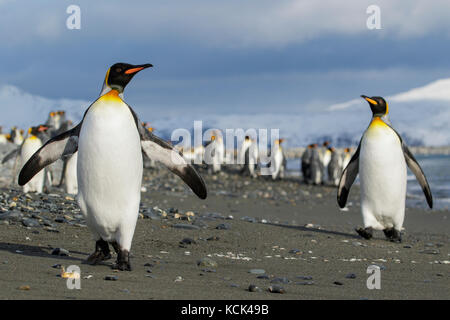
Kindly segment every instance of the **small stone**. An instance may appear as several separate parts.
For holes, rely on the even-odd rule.
[[[217,225],[215,229],[222,230],[227,230],[231,229],[231,225],[227,223],[222,223],[218,225]]]
[[[288,278],[284,277],[278,277],[271,280],[271,283],[278,283],[287,284],[291,282]]]
[[[175,224],[171,226],[174,228],[180,229],[195,230],[199,230],[200,228],[200,227],[196,225],[186,224]]]
[[[314,285],[314,281],[306,281],[302,282],[297,282],[294,284],[299,285]]]
[[[60,269],[61,268],[61,264],[55,264],[51,266],[53,267],[51,268]]]
[[[356,274],[352,273],[350,273],[346,275],[346,278],[349,279],[355,279],[356,278]]]
[[[197,266],[211,268],[216,268],[218,267],[218,263],[211,259],[212,258],[206,257],[201,259],[197,262]]]
[[[23,214],[19,211],[9,211],[2,214],[0,214],[0,220],[6,220],[18,222],[22,220],[23,216]]]
[[[270,277],[268,275],[264,274],[262,275],[258,275],[257,278],[258,279],[268,280]]]
[[[310,276],[299,276],[295,277],[301,280],[310,280],[314,279]]]
[[[185,238],[181,240],[180,243],[181,244],[194,244],[196,243],[193,239],[189,238]]]
[[[301,255],[303,253],[298,249],[292,249],[288,252],[291,254]]]
[[[63,256],[67,256],[69,255],[69,251],[65,249],[61,248],[56,248],[52,250],[51,254],[54,255]]]
[[[43,229],[49,232],[59,233],[59,230],[55,229],[57,228],[49,227],[44,227]]]
[[[181,276],[177,276],[174,281],[175,282],[182,282],[184,280]]]
[[[36,220],[31,218],[27,218],[22,220],[22,224],[26,227],[36,227],[40,226],[39,222]]]
[[[104,278],[104,280],[111,281],[117,281],[118,279],[118,277],[113,275],[106,275]]]
[[[251,292],[261,292],[262,290],[258,287],[255,285],[251,284],[250,286],[249,284],[248,291]]]
[[[252,274],[264,274],[267,272],[263,269],[250,269],[248,272]]]
[[[66,221],[66,219],[62,217],[58,217],[54,219],[55,222],[60,223],[65,223]]]
[[[440,251],[439,250],[431,249],[428,249],[420,251],[420,253],[429,254],[435,255],[440,253]]]
[[[247,216],[245,216],[240,219],[243,221],[244,221],[252,223],[256,223],[257,221],[255,218]]]
[[[282,287],[277,285],[273,285],[268,288],[268,290],[269,292],[274,293],[278,293],[283,294],[285,293],[285,289]]]
[[[344,284],[338,281],[334,281],[336,282],[333,282],[333,284],[341,286],[342,285]]]
[[[18,288],[20,290],[29,291],[31,289],[30,286],[26,285],[23,285]]]
[[[218,241],[220,238],[216,236],[212,236],[206,239],[208,241]]]

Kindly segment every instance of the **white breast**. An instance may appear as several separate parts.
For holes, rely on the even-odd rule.
[[[127,105],[118,98],[112,99],[104,99],[100,98],[90,108],[83,122],[79,138],[77,171],[78,183],[78,199],[81,209],[87,217],[88,225],[93,229],[106,241],[115,238],[115,234],[122,228],[132,229],[131,238],[133,233],[139,209],[141,182],[143,166],[140,139],[133,117]]]
[[[361,186],[361,206],[364,222],[366,226],[370,226],[376,229],[380,229],[396,227],[399,231],[403,223],[406,189],[406,165],[399,137],[391,128],[384,124],[379,123],[370,126],[364,135],[361,144],[359,163],[359,170]]]

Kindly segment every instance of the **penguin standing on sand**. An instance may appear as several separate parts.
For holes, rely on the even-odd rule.
[[[431,209],[433,204],[431,191],[426,178],[420,166],[398,133],[393,129],[388,118],[388,105],[382,97],[370,97],[362,96],[369,103],[373,116],[370,124],[364,133],[357,149],[343,173],[340,181],[337,196],[338,203],[341,208],[345,207],[349,191],[358,173],[360,177],[361,209],[364,223],[364,227],[356,230],[359,235],[367,239],[371,238],[374,230],[383,230],[386,237],[392,241],[401,242],[401,231],[404,219],[406,194],[407,174],[406,165],[413,172],[422,188],[429,206]]]
[[[334,147],[329,147],[329,151],[331,154],[331,158],[327,168],[328,174],[328,183],[334,186],[338,186],[340,177],[342,172],[342,164],[340,155]]]
[[[310,184],[311,180],[311,159],[313,144],[309,144],[303,153],[301,159],[301,169],[304,183]]]
[[[286,139],[278,139],[274,141],[274,144],[271,150],[271,164],[270,162],[272,179],[275,180],[278,178],[283,178],[286,166],[286,161],[281,143]]]
[[[109,243],[113,246],[117,254],[117,260],[114,267],[120,270],[131,270],[129,254],[138,216],[140,200],[143,169],[142,149],[150,158],[162,163],[186,182],[196,195],[203,199],[207,197],[207,190],[203,180],[198,174],[169,143],[157,137],[144,128],[134,111],[123,100],[123,89],[139,71],[153,66],[151,64],[137,65],[122,63],[116,63],[107,70],[100,97],[92,103],[85,113],[82,120],[76,127],[53,138],[37,151],[24,166],[19,175],[19,184],[24,185],[44,167],[62,157],[78,152],[77,170],[78,186],[77,201],[96,242],[95,251],[87,259],[88,264],[97,264],[110,258]]]
[[[20,157],[20,162],[23,166],[31,157],[42,145],[47,139],[48,137],[46,133],[48,127],[44,125],[40,125],[33,127],[29,128],[28,132],[28,136],[23,142],[21,146],[14,150],[4,157],[2,164],[12,159],[17,155]],[[45,172],[43,170],[27,183],[23,187],[23,192],[26,193],[31,192],[42,193],[44,185],[45,176]]]
[[[253,139],[249,136],[245,136],[245,138],[242,144],[239,156],[240,156],[240,162],[243,166],[241,170],[241,174],[248,174],[254,178],[258,176],[255,171],[258,161],[259,155],[257,143],[255,139]]]
[[[319,149],[317,144],[313,144],[310,161],[311,179],[311,183],[315,185],[320,185],[323,181],[323,162],[320,156]]]
[[[225,151],[224,144],[221,132],[216,130],[211,136],[211,140],[205,147],[206,158],[207,164],[212,165],[212,172],[215,173],[219,172],[224,161]]]

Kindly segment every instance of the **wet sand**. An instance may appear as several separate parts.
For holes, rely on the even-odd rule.
[[[115,272],[111,268],[116,256],[102,265],[92,266],[82,263],[94,248],[94,243],[74,200],[57,188],[53,188],[48,195],[23,195],[18,187],[0,189],[0,210],[3,214],[14,211],[22,214],[20,218],[0,220],[0,299],[265,299],[450,299],[449,247],[450,212],[407,208],[402,244],[387,242],[382,232],[376,232],[373,240],[368,241],[360,238],[353,229],[361,224],[358,189],[354,188],[350,194],[348,211],[340,211],[336,203],[336,190],[330,187],[302,185],[296,178],[279,181],[241,177],[234,173],[213,175],[203,172],[209,191],[208,200],[200,200],[176,177],[164,170],[146,169],[143,185],[148,189],[142,193],[141,215],[138,221],[132,248],[132,272]],[[81,269],[81,290],[71,290],[66,287],[66,280],[59,276],[58,264],[63,266],[78,265]],[[373,263],[381,267],[381,289],[368,290],[366,268]],[[54,248],[63,248],[69,251],[69,256],[57,256],[50,254]],[[196,262],[205,257],[212,259],[217,265],[198,266]],[[285,293],[270,293],[267,288],[274,285],[282,286]],[[25,227],[23,220],[28,218],[38,222],[36,227]],[[250,269],[263,269],[266,276],[258,279],[259,274],[250,273]],[[260,292],[249,292],[248,287],[252,284],[260,288]],[[105,276],[117,276],[117,281],[105,280]]]

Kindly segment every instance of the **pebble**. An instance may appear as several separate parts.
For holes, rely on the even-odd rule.
[[[257,221],[255,218],[247,216],[245,216],[240,219],[243,221],[244,221],[252,223],[256,223]]]
[[[104,278],[104,280],[111,281],[117,281],[118,279],[118,277],[113,275],[106,275]]]
[[[189,238],[185,238],[181,240],[180,243],[181,244],[194,244],[196,243],[193,239]]]
[[[199,230],[200,228],[200,227],[196,225],[186,224],[175,224],[171,226],[174,228],[180,229],[195,230]]]
[[[36,227],[40,226],[39,222],[37,220],[30,218],[26,218],[22,220],[22,224],[27,227]]]
[[[203,258],[196,262],[199,267],[216,268],[218,267],[218,263],[212,259],[208,257],[204,257],[206,258]]]
[[[342,284],[343,286],[343,283],[338,281],[334,281],[336,282],[333,282],[333,284],[341,286]]]
[[[61,248],[56,248],[52,250],[51,254],[54,255],[63,256],[67,256],[69,255],[69,251],[65,249]]]
[[[278,283],[287,284],[291,282],[292,281],[285,277],[278,277],[271,280],[271,283]]]
[[[227,223],[222,223],[218,225],[217,225],[215,229],[222,230],[227,230],[231,229],[231,225]]]
[[[310,276],[298,276],[295,278],[302,280],[311,280],[314,279]]]
[[[440,251],[439,250],[431,249],[426,249],[419,252],[425,254],[430,254],[435,255],[440,253]]]
[[[23,214],[19,211],[8,211],[8,212],[1,214],[0,215],[0,220],[7,220],[16,222],[20,222],[22,220],[23,216]]]
[[[306,281],[302,282],[297,282],[294,284],[299,285],[314,285],[314,281]]]
[[[266,273],[267,272],[263,269],[250,269],[248,272],[252,274],[257,274],[261,275]]]
[[[21,290],[28,291],[31,289],[30,286],[26,285],[22,285],[24,286],[21,286],[17,289]]]
[[[268,275],[264,274],[262,275],[258,275],[257,278],[260,279],[268,280],[270,277]]]
[[[270,292],[273,293],[277,293],[284,294],[286,292],[284,288],[280,286],[276,285],[273,285],[268,288],[269,293]]]
[[[249,284],[248,291],[251,292],[261,292],[262,290],[258,287],[255,285],[251,284],[250,286]]]
[[[352,273],[350,273],[346,275],[346,278],[349,279],[355,279],[356,278],[356,274]]]

